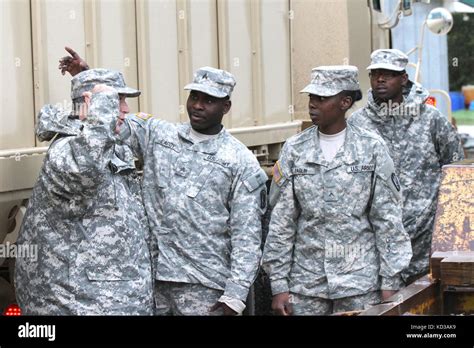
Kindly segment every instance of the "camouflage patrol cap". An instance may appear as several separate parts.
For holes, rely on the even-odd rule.
[[[390,70],[395,71],[404,71],[408,63],[408,56],[400,50],[396,49],[379,49],[371,53],[371,65],[367,66],[367,70],[382,69]]]
[[[322,96],[333,96],[345,90],[349,91],[360,90],[360,87],[358,81],[358,71],[357,67],[348,65],[343,65],[341,66],[322,66],[312,69],[311,78],[311,82],[299,93],[307,93]]]
[[[116,71],[105,69],[90,69],[77,74],[71,81],[71,97],[73,100],[79,97],[81,97],[84,92],[92,90],[96,84],[103,84],[115,88],[119,95],[123,95],[129,97],[138,97],[142,93],[138,90],[126,86],[122,73]]]
[[[234,87],[236,83],[234,76],[230,73],[224,70],[214,68],[210,67],[203,67],[194,72],[194,78],[192,83],[188,84],[183,88],[186,90],[194,90],[199,91],[218,98],[223,98],[227,96],[231,97],[232,92]]]

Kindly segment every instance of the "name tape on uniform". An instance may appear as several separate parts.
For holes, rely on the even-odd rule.
[[[224,161],[212,155],[209,155],[205,157],[204,160],[221,165],[221,166],[228,167],[230,166],[230,162],[226,161]]]
[[[375,170],[375,166],[374,164],[371,164],[367,165],[360,165],[352,166],[347,169],[347,172],[351,173],[364,172],[368,172],[373,171]]]
[[[296,167],[292,168],[292,174],[297,175],[314,174],[315,174],[315,170],[310,168],[309,168]]]
[[[177,148],[177,145],[169,141],[163,139],[159,139],[155,141],[155,142],[163,146],[171,149],[177,152],[179,152]]]

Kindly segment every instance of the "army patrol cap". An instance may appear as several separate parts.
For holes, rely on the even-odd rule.
[[[367,70],[382,69],[390,70],[395,71],[404,71],[408,63],[408,56],[400,50],[396,49],[379,49],[371,53],[371,65],[367,66]]]
[[[350,91],[361,90],[358,81],[358,71],[357,67],[348,65],[342,65],[340,66],[322,66],[312,69],[311,78],[311,82],[299,93],[307,93],[325,97],[333,96],[345,90]]]
[[[83,92],[90,91],[98,84],[103,84],[115,88],[119,95],[123,95],[127,97],[138,97],[141,93],[139,90],[126,86],[122,73],[116,71],[105,69],[90,69],[77,74],[71,81],[71,97],[73,100],[82,96]]]
[[[231,97],[232,92],[234,87],[236,83],[234,76],[230,73],[226,71],[210,67],[202,67],[195,72],[193,82],[189,84],[184,87],[185,90],[194,90],[199,91],[218,98]]]

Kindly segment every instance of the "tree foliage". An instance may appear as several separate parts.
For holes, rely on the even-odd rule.
[[[453,14],[454,22],[453,28],[448,35],[448,43],[449,69],[450,91],[460,91],[463,85],[474,85],[474,13],[466,14],[461,13],[457,14]]]

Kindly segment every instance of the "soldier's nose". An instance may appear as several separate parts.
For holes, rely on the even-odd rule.
[[[199,101],[196,101],[193,105],[194,108],[197,109],[203,109],[203,103]]]

